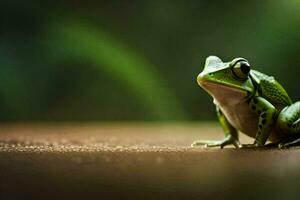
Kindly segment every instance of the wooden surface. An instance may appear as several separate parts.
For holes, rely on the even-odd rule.
[[[222,149],[211,149],[193,148],[189,146],[194,139],[222,139],[222,130],[215,124],[185,124],[181,123],[165,124],[112,124],[4,124],[0,125],[0,199],[88,199],[92,198],[101,199],[258,199],[300,199],[300,150],[296,149],[285,150],[269,149],[247,149],[237,150],[232,148]],[[242,137],[243,142],[253,142],[250,138]]]

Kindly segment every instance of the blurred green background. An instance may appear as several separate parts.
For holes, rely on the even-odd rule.
[[[274,75],[286,89],[293,100],[300,99],[299,75],[300,71],[300,0],[230,1],[205,0],[133,1],[80,1],[76,0],[54,1],[27,1],[1,0],[0,5],[0,121],[48,120],[136,120],[210,120],[215,118],[214,109],[211,99],[196,83],[196,76],[201,71],[206,57],[210,55],[216,55],[227,61],[237,57],[245,57],[253,67],[265,73]]]

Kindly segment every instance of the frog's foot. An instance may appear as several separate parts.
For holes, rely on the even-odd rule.
[[[233,145],[237,148],[240,148],[241,146],[240,142],[238,140],[231,137],[227,137],[223,140],[197,140],[192,143],[191,146],[192,147],[202,146],[206,148],[209,147],[218,147],[222,148],[228,145]]]
[[[270,142],[272,143],[268,143],[264,145],[264,147],[269,148],[277,148],[280,143],[278,142]]]
[[[240,147],[245,148],[253,148],[262,147],[255,143],[253,144],[242,144],[242,146]]]
[[[300,138],[299,138],[297,139],[296,139],[290,142],[284,143],[280,143],[278,146],[278,148],[282,149],[286,149],[292,147],[296,147],[300,148]]]

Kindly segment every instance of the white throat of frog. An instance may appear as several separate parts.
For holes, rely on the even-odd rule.
[[[201,87],[209,93],[213,98],[216,105],[225,106],[230,105],[228,106],[233,106],[238,104],[244,101],[246,101],[248,96],[247,91],[231,87],[219,85],[219,84],[210,83],[206,82],[201,84]]]

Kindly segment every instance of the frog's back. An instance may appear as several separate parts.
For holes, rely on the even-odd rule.
[[[268,101],[273,105],[274,105],[276,109],[281,110],[285,107],[292,104],[292,102],[290,98],[284,88],[275,80],[273,76],[269,76],[255,70],[251,70],[250,75],[251,78],[256,88],[257,92],[258,95],[264,98]]]

